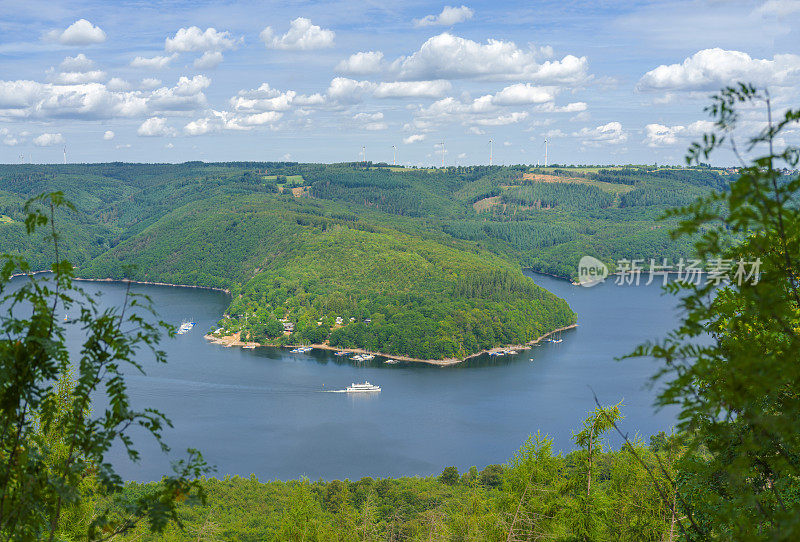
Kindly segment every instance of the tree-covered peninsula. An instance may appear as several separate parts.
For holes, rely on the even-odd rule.
[[[566,303],[525,278],[519,267],[469,243],[410,234],[369,219],[347,215],[338,205],[255,194],[212,198],[179,208],[81,269],[81,276],[151,280],[226,288],[232,292],[233,300],[217,334],[239,333],[242,339],[265,344],[327,343],[336,347],[358,348],[421,359],[461,358],[492,346],[527,343],[552,330],[573,324],[576,317]]]

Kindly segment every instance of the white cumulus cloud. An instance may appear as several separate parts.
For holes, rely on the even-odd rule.
[[[193,66],[198,69],[211,69],[215,68],[222,62],[223,58],[223,54],[218,51],[206,51],[202,56],[194,60]]]
[[[160,79],[154,78],[145,78],[140,81],[141,88],[146,89],[152,89],[161,86],[162,82]]]
[[[337,72],[354,75],[364,75],[376,73],[382,69],[384,56],[382,52],[378,51],[370,51],[366,52],[359,52],[352,55],[348,58],[339,62],[336,67]]]
[[[371,96],[378,98],[439,98],[445,95],[452,87],[451,83],[445,80],[429,81],[401,81],[374,83],[370,81],[362,81],[341,77],[337,77],[331,81],[327,93],[332,100],[347,103],[355,103]]]
[[[686,130],[684,126],[668,126],[656,123],[645,125],[645,142],[651,147],[665,146],[674,145],[678,140],[678,135]]]
[[[376,85],[369,81],[359,81],[342,77],[336,77],[331,82],[327,91],[327,95],[332,99],[336,101],[347,102],[353,103],[361,100],[366,95],[371,94]]]
[[[645,126],[645,138],[644,142],[650,147],[656,147],[676,145],[682,138],[689,137],[697,137],[713,130],[714,126],[714,122],[701,120],[692,123],[687,126],[680,125],[670,126],[656,123],[652,123]],[[685,140],[680,142],[685,145]]]
[[[110,79],[106,84],[107,89],[111,91],[124,91],[130,89],[130,84],[126,81],[117,77],[113,77],[115,78]]]
[[[375,98],[403,98],[407,97],[420,98],[438,98],[443,96],[450,90],[452,86],[450,82],[445,80],[438,80],[434,81],[416,81],[384,82],[380,83],[375,87],[374,94]]]
[[[53,30],[45,34],[45,38],[52,41],[56,41],[64,45],[86,45],[105,42],[107,38],[106,34],[102,29],[85,19],[80,19],[62,31]]]
[[[177,58],[178,54],[173,54],[168,56],[159,55],[151,57],[136,56],[130,63],[130,66],[135,68],[156,69],[156,70],[168,67],[170,63]]]
[[[243,90],[239,91],[238,95],[230,99],[230,104],[233,111],[237,113],[256,113],[270,111],[286,111],[295,106],[311,106],[322,105],[326,100],[321,94],[303,95],[291,90],[283,91],[273,88],[267,83],[263,83],[258,89]]]
[[[267,48],[283,50],[312,50],[332,47],[334,44],[335,33],[331,30],[323,29],[319,26],[313,24],[310,19],[299,17],[291,21],[289,30],[281,36],[276,36],[271,27],[267,26],[259,35],[260,39],[263,41]]]
[[[95,66],[95,63],[84,54],[80,53],[74,57],[68,56],[60,63],[59,68],[61,71],[68,72],[83,72],[92,70]]]
[[[413,134],[409,136],[408,136],[403,139],[403,143],[406,144],[410,144],[418,142],[420,142],[426,139],[426,135],[424,134]]]
[[[579,131],[572,134],[581,139],[584,146],[598,146],[604,144],[618,144],[627,140],[628,134],[623,130],[622,123],[613,121],[603,125],[592,128],[584,127]]]
[[[473,17],[475,11],[464,5],[457,7],[445,6],[440,14],[436,15],[428,15],[420,19],[414,20],[414,25],[418,27],[431,26],[437,25],[448,26],[463,22]]]
[[[62,85],[75,85],[89,83],[100,82],[106,80],[106,73],[100,70],[95,69],[95,63],[82,53],[72,57],[68,56],[60,63],[59,68],[60,72],[56,73],[52,68],[48,71],[48,78],[51,82]]]
[[[553,102],[542,104],[536,107],[536,110],[541,112],[556,113],[579,113],[587,110],[588,106],[585,102],[572,102],[562,106],[556,106]]]
[[[800,56],[793,54],[775,54],[772,59],[756,59],[743,52],[716,48],[700,50],[679,64],[661,65],[648,72],[640,79],[637,89],[645,91],[712,90],[741,81],[765,85],[784,85],[800,76]]]
[[[147,137],[166,136],[175,135],[175,130],[167,124],[167,119],[163,117],[151,117],[143,122],[138,128],[137,133],[140,136]]]
[[[35,145],[41,147],[52,146],[62,144],[64,143],[64,137],[59,133],[43,133],[32,140]]]
[[[165,51],[171,53],[178,53],[198,51],[221,51],[232,49],[243,40],[233,38],[229,32],[225,31],[218,31],[212,27],[208,28],[204,31],[195,25],[187,28],[180,28],[173,37],[166,38],[165,43]]]
[[[526,51],[519,48],[513,42],[500,40],[490,39],[485,43],[480,43],[447,33],[442,33],[429,39],[415,52],[409,56],[399,58],[392,63],[392,67],[400,79],[411,80],[452,79],[465,78],[503,80],[522,80],[544,84],[577,84],[587,79],[588,61],[585,57],[566,56],[560,60],[549,60],[541,63],[537,61],[538,52],[533,50]]]
[[[540,87],[534,86],[528,83],[519,83],[507,87],[496,93],[491,101],[497,105],[518,105],[539,104],[552,101],[559,90],[553,87]]]
[[[77,85],[81,84],[101,82],[106,79],[106,73],[99,70],[91,70],[93,71],[81,72],[64,72],[53,75],[50,79],[54,83],[62,85]]]
[[[103,134],[103,139],[108,141],[114,139],[115,135],[115,134],[113,131],[109,130]]]

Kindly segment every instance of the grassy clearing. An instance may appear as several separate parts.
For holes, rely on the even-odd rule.
[[[621,195],[629,192],[635,189],[634,185],[617,184],[578,177],[566,177],[551,175],[544,175],[527,173],[523,175],[523,181],[558,183],[579,184],[587,185],[596,187],[605,192],[616,195]],[[504,190],[509,187],[503,186]]]
[[[481,212],[486,210],[500,203],[501,197],[499,196],[495,196],[482,199],[474,203],[473,207],[476,212]]]

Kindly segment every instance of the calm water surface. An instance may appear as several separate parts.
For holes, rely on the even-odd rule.
[[[616,286],[612,283],[585,289],[550,277],[531,275],[537,283],[567,300],[578,315],[579,328],[564,333],[562,344],[547,344],[503,359],[480,357],[465,364],[444,368],[415,364],[388,366],[378,360],[365,366],[337,358],[325,350],[293,355],[287,349],[265,348],[246,350],[209,344],[201,336],[215,324],[229,302],[225,294],[197,289],[134,285],[133,290],[150,295],[161,318],[176,324],[189,317],[198,323],[189,334],[164,341],[168,365],[147,364],[147,376],[130,374],[130,393],[136,407],[158,407],[171,418],[175,426],[165,434],[176,458],[188,447],[200,448],[208,462],[217,466],[217,476],[255,474],[262,479],[292,479],[301,476],[330,479],[435,474],[450,464],[462,469],[506,461],[531,433],[540,431],[553,437],[556,450],[572,450],[571,433],[594,404],[592,389],[602,403],[624,402],[624,430],[646,437],[673,424],[675,412],[651,407],[656,392],[646,386],[657,365],[645,359],[614,361],[643,341],[661,337],[676,324],[676,300],[663,295],[659,286]],[[169,460],[145,437],[138,439],[144,460],[134,465],[116,449],[111,458],[124,478],[143,481],[156,479],[168,469]],[[102,292],[103,303],[115,306],[123,299],[124,285],[112,283],[81,283],[87,291]],[[324,392],[366,380],[382,386],[382,393],[368,396]],[[80,343],[80,330],[68,330],[73,347]]]

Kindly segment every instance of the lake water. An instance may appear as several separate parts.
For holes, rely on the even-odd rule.
[[[656,391],[646,386],[656,367],[655,362],[639,359],[614,361],[641,342],[661,337],[676,324],[676,301],[662,294],[659,286],[617,286],[610,282],[587,289],[545,276],[531,275],[537,283],[567,300],[578,315],[579,328],[564,333],[561,344],[547,344],[504,358],[481,357],[460,365],[445,368],[420,364],[385,365],[380,359],[366,365],[339,359],[326,350],[292,355],[287,349],[265,348],[246,350],[209,344],[202,338],[205,331],[212,329],[229,302],[226,294],[198,289],[134,285],[132,290],[150,294],[161,318],[176,324],[189,317],[198,323],[192,332],[163,342],[170,363],[161,366],[147,365],[147,376],[130,374],[129,389],[135,407],[153,406],[166,413],[175,425],[165,433],[175,458],[188,447],[198,447],[217,469],[216,476],[256,474],[260,479],[292,479],[302,477],[333,479],[436,474],[450,464],[462,470],[507,461],[531,433],[541,432],[554,438],[556,450],[572,450],[571,433],[594,406],[593,392],[604,405],[624,401],[623,430],[646,438],[659,430],[668,430],[674,421],[674,411],[656,411],[652,406]],[[133,465],[116,449],[111,458],[124,478],[143,481],[157,479],[168,470],[168,460],[147,437],[137,439],[144,459]],[[103,304],[120,304],[125,286],[113,283],[81,283],[87,291],[103,293]],[[325,393],[365,379],[382,387],[380,394],[355,396],[342,393]],[[80,342],[80,330],[70,329],[68,338],[74,346]]]

